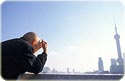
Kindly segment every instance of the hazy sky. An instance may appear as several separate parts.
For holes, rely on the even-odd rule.
[[[15,38],[21,37],[24,33],[31,31],[36,32],[39,36],[42,39],[46,40],[48,43],[49,49],[47,62],[45,66],[47,66],[51,69],[55,68],[59,71],[66,71],[67,67],[68,69],[69,67],[71,72],[73,68],[77,71],[83,72],[97,70],[98,68],[98,58],[101,57],[104,63],[104,68],[105,70],[109,70],[110,64],[110,59],[113,58],[117,58],[117,54],[116,43],[114,37],[115,32],[114,27],[114,18],[115,16],[115,21],[117,26],[118,32],[120,35],[120,40],[122,53],[125,52],[125,30],[125,24],[123,24],[123,21],[125,21],[125,15],[123,15],[123,11],[124,12],[122,3],[113,1],[111,2],[102,2],[96,1],[92,2],[88,1],[78,2],[70,2],[72,1],[66,2],[57,2],[51,1],[53,2],[47,1],[49,2],[4,2],[2,5],[2,41],[10,39]],[[37,53],[41,53],[42,51],[41,50]]]

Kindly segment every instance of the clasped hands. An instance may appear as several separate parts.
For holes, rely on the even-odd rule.
[[[38,43],[34,45],[33,49],[34,47],[34,52],[36,52],[41,48],[43,48],[43,53],[44,51],[47,55],[47,46],[48,48],[47,41],[46,43],[43,39],[42,41],[38,41]]]

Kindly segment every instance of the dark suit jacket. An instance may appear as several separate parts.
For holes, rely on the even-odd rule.
[[[37,58],[34,54],[33,56],[33,47],[22,38],[19,38],[15,39],[9,40],[2,42],[2,59],[1,57],[2,61],[2,75],[4,79],[17,79],[17,77],[21,74],[25,73],[26,71],[35,73],[36,74],[42,71],[42,70],[47,59],[47,55],[44,51],[43,53],[38,55]]]

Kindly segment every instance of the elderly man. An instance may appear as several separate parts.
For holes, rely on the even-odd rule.
[[[35,73],[36,74],[42,71],[43,68],[47,59],[47,44],[46,42],[42,40],[41,42],[39,38],[34,32],[29,32],[25,34],[24,35],[24,36],[20,38],[13,39],[5,41],[1,43],[2,49],[2,75],[4,79],[17,79],[19,75],[25,73],[26,71]],[[33,54],[36,52],[41,48],[43,48],[43,51],[41,55],[40,53],[37,57]]]

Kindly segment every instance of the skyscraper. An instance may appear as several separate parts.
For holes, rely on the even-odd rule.
[[[99,58],[98,65],[98,69],[100,72],[104,71],[103,62],[102,58],[100,56]]]

